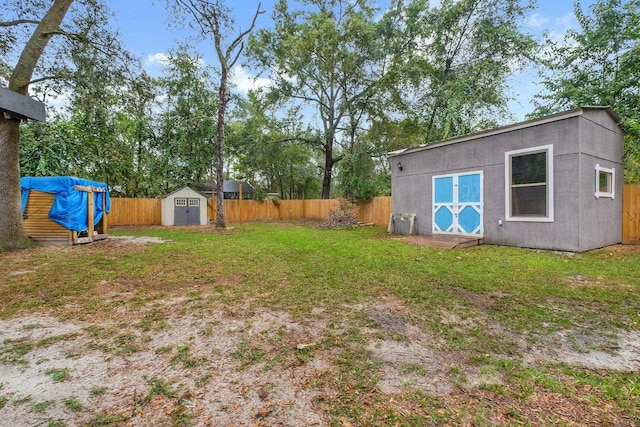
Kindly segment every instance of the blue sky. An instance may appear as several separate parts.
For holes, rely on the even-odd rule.
[[[133,54],[142,60],[145,68],[154,75],[160,70],[158,60],[179,42],[189,41],[190,31],[170,25],[175,19],[168,14],[164,0],[110,0],[110,5],[114,15],[114,24],[119,30],[125,45]],[[576,25],[573,9],[573,0],[538,0],[536,9],[527,16],[522,26],[525,30],[536,36],[546,32],[555,38],[560,38],[570,28]],[[509,105],[515,120],[523,120],[525,115],[533,110],[531,99],[539,90],[536,74],[531,69],[512,77],[512,87],[516,100]],[[251,0],[242,2],[227,2],[233,9],[237,27],[246,28],[250,21],[258,5],[258,1]],[[262,9],[267,12],[259,17],[257,23],[258,27],[269,27],[271,23],[271,14],[275,0],[262,1]],[[215,55],[210,42],[196,43],[190,41],[201,54],[206,62],[215,63]],[[251,72],[244,69],[238,69],[234,80],[239,90],[244,90],[250,86]],[[595,0],[580,0],[583,9]]]

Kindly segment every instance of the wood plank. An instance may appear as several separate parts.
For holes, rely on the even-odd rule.
[[[640,185],[637,184],[633,185],[625,185],[623,193],[623,216],[622,220],[623,224],[623,235],[622,239],[623,243],[637,243],[640,239]]]
[[[88,228],[87,233],[89,238],[93,238],[94,228],[95,216],[94,195],[92,190],[87,192],[88,211],[87,218]]]
[[[70,239],[70,231],[47,217],[53,203],[55,195],[34,190],[30,190],[23,218],[25,233],[32,241],[44,244],[68,244]]]

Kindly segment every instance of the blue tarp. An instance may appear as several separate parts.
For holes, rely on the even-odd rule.
[[[103,197],[106,197],[106,213],[110,212],[110,199],[107,184],[69,176],[61,176],[59,177],[25,177],[21,178],[22,211],[24,215],[28,198],[29,190],[34,190],[54,194],[54,200],[48,216],[52,220],[70,230],[81,232],[88,230],[88,193],[74,189],[75,185],[96,187],[106,189],[106,193],[94,192],[94,225],[98,224],[103,215]]]

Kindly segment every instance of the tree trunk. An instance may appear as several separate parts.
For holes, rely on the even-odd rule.
[[[21,204],[19,153],[19,130],[20,122],[0,116],[0,250],[18,248],[24,246],[26,238],[22,219]],[[35,67],[51,37],[57,31],[73,0],[55,0],[25,46],[9,80],[8,89],[26,96]]]
[[[19,153],[19,120],[6,119],[0,114],[0,250],[18,248],[24,246],[26,242],[22,218],[21,204]]]
[[[225,220],[223,187],[224,177],[224,149],[225,141],[224,136],[225,115],[227,99],[226,98],[228,71],[224,65],[221,70],[221,75],[219,91],[219,102],[217,126],[216,167],[216,201],[217,205],[216,224],[216,228],[226,228]]]
[[[30,82],[37,62],[43,53],[46,46],[51,38],[59,28],[60,25],[73,1],[74,0],[55,0],[25,46],[9,80],[9,89],[24,95],[28,94],[28,87]]]
[[[329,199],[330,197],[331,186],[332,176],[332,170],[334,162],[333,155],[333,136],[327,138],[325,142],[325,164],[323,174],[322,192],[321,197],[323,199]]]

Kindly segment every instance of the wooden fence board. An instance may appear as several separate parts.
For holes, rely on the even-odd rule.
[[[365,223],[372,223],[381,226],[386,226],[389,221],[389,217],[392,211],[391,206],[391,197],[375,197],[370,201],[359,206],[359,213],[358,220]]]
[[[633,185],[625,185],[623,195],[623,243],[640,243],[640,185],[637,184]]]
[[[161,199],[133,198],[111,198],[111,208],[108,219],[110,225],[161,225],[162,215]]]

